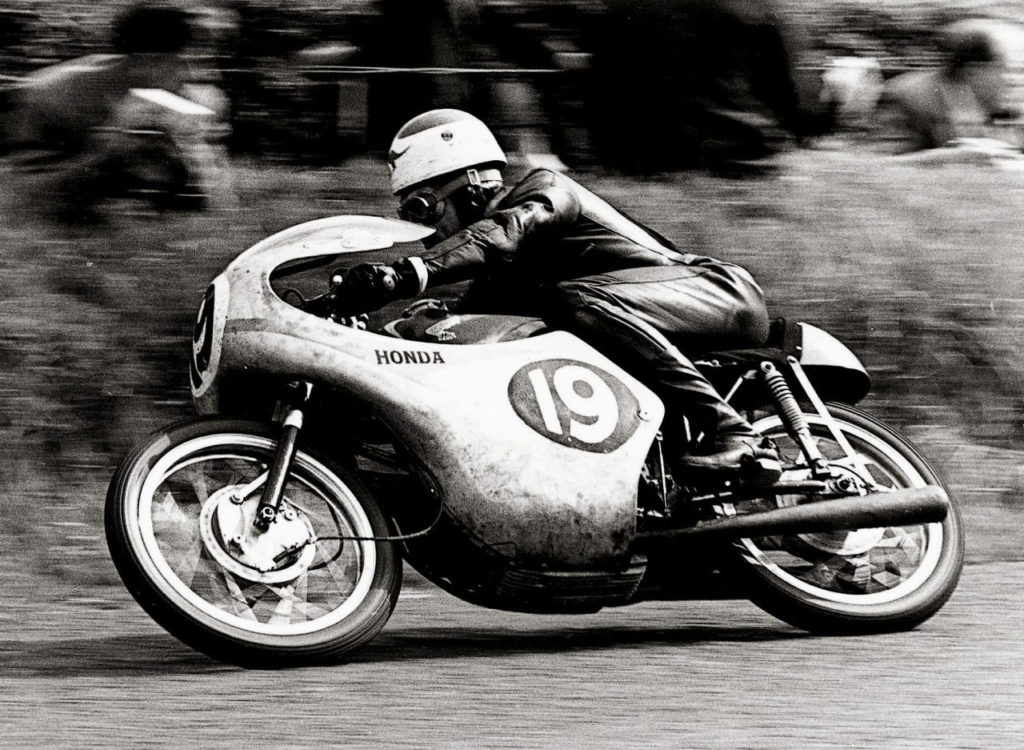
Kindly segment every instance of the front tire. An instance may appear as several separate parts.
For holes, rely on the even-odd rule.
[[[390,534],[389,523],[368,491],[345,467],[305,450],[297,451],[283,494],[293,518],[298,517],[313,535],[306,545],[316,549],[296,552],[276,570],[262,572],[233,561],[238,552],[216,521],[218,505],[226,509],[225,494],[246,485],[265,472],[277,449],[276,430],[258,422],[212,418],[189,421],[155,433],[120,464],[107,493],[105,521],[108,544],[113,561],[128,590],[157,622],[188,645],[217,659],[248,666],[274,667],[313,663],[336,658],[368,642],[383,628],[397,601],[401,580],[401,560],[394,543],[368,540],[344,541],[330,537],[381,537]]]
[[[861,634],[908,630],[929,618],[943,606],[956,587],[963,564],[964,538],[956,500],[950,495],[950,510],[942,523],[841,532],[741,539],[734,543],[750,583],[750,599],[766,611],[799,628],[818,633]],[[823,454],[836,465],[855,471],[867,471],[878,490],[944,485],[934,469],[910,442],[871,416],[851,407],[829,404],[831,414],[863,462],[858,468],[847,460],[820,415],[806,413],[810,429]],[[758,420],[753,427],[777,443],[785,464],[791,466],[782,479],[806,478],[806,469],[796,444],[787,435],[777,415]]]

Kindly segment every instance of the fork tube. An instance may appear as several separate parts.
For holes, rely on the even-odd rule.
[[[299,399],[303,402],[299,405],[290,404],[282,423],[282,435],[256,512],[255,523],[258,528],[265,530],[275,519],[280,506],[284,487],[296,451],[298,436],[303,425],[304,417],[302,407],[308,399],[311,391],[311,384],[300,384]]]

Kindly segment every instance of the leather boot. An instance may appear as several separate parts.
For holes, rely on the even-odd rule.
[[[681,480],[687,483],[691,482],[702,485],[710,483],[719,484],[729,481],[738,481],[742,486],[755,487],[768,486],[778,481],[782,472],[778,452],[770,440],[755,435],[727,434],[719,437],[715,442],[711,453],[704,455],[688,455],[681,458],[677,465],[681,472]]]
[[[778,453],[774,444],[757,433],[749,422],[728,404],[687,358],[677,351],[670,350],[657,359],[658,386],[671,416],[673,412],[685,415],[690,425],[693,438],[704,433],[700,444],[708,447],[708,452],[697,455],[683,455],[674,464],[679,472],[677,479],[685,484],[718,485],[731,481],[751,487],[764,487],[778,481],[782,472]]]
[[[746,486],[767,486],[777,481],[781,475],[781,465],[777,449],[772,442],[758,434],[750,424],[710,386],[706,388],[689,388],[688,403],[682,405],[694,436],[704,435],[699,445],[706,447],[704,451],[683,456],[674,464],[679,472],[678,480],[686,484],[721,484],[727,481],[737,481]]]

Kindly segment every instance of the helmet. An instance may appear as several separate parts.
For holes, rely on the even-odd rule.
[[[391,144],[387,159],[393,193],[397,194],[419,184],[450,173],[487,164],[507,165],[506,157],[493,135],[484,123],[472,115],[456,109],[439,109],[426,112],[410,120],[399,130]]]

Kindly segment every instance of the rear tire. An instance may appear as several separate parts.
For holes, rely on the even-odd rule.
[[[330,541],[329,536],[388,536],[391,526],[373,498],[353,474],[337,463],[304,450],[297,451],[283,494],[295,514],[307,520],[317,539],[304,563],[280,563],[281,570],[267,575],[232,563],[233,546],[222,539],[216,520],[217,492],[247,484],[261,474],[272,461],[277,445],[275,428],[262,423],[214,418],[189,421],[156,432],[121,463],[109,486],[105,512],[106,535],[112,559],[128,590],[155,620],[182,641],[216,659],[247,666],[278,667],[321,662],[339,657],[368,642],[382,629],[396,604],[401,582],[401,560],[394,543],[379,541]]]
[[[959,580],[964,554],[963,530],[955,499],[950,495],[950,510],[944,522],[913,526],[823,534],[798,535],[742,539],[734,543],[750,586],[750,599],[766,611],[795,626],[815,633],[867,634],[911,629],[935,614],[951,596]],[[933,485],[945,487],[937,473],[910,442],[874,418],[852,407],[830,404],[829,409],[844,434],[864,460],[874,482],[892,489]],[[754,428],[777,442],[786,464],[799,458],[799,450],[786,434],[777,415],[757,421]],[[843,455],[820,415],[807,413],[810,428],[825,456],[832,459]],[[784,474],[797,479],[798,470]]]

